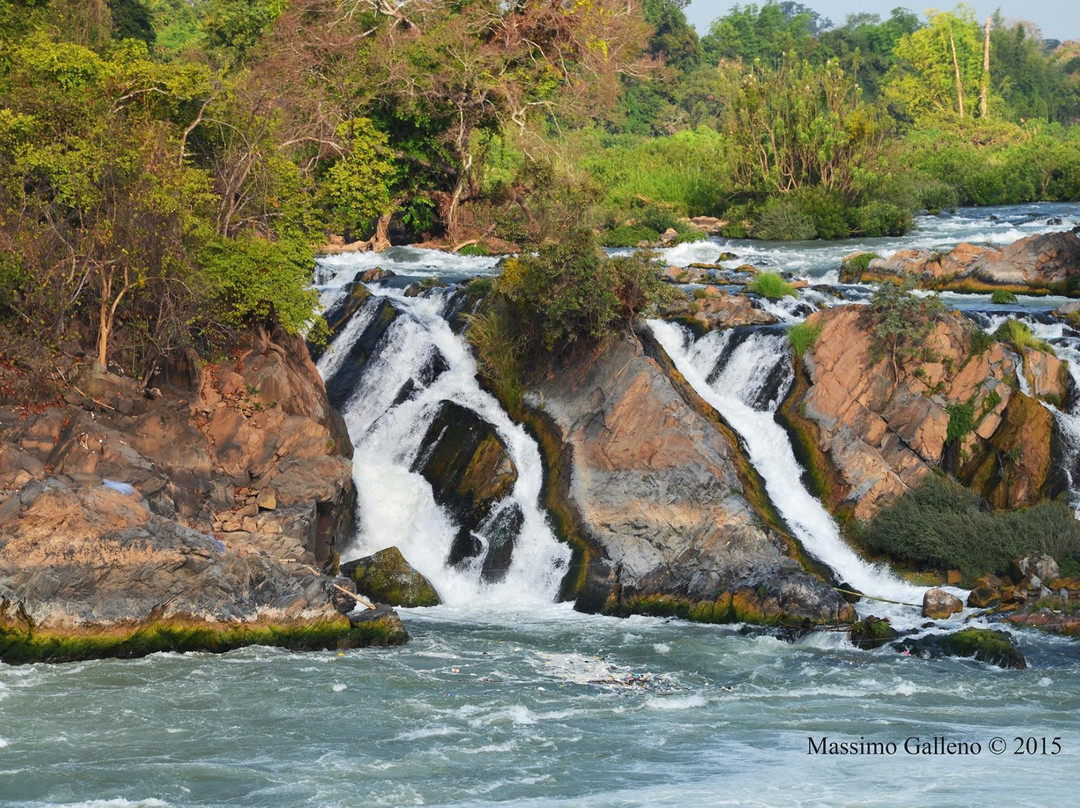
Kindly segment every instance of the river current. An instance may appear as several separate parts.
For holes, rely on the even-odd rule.
[[[561,555],[535,507],[534,451],[470,379],[471,361],[439,324],[436,304],[425,298],[408,301],[390,284],[375,293],[395,300],[404,312],[394,346],[441,354],[444,372],[417,383],[405,401],[391,389],[384,409],[371,410],[371,395],[344,407],[359,457],[386,463],[387,492],[372,499],[349,556],[369,552],[407,530],[416,549],[448,528],[409,469],[411,418],[421,418],[439,397],[483,412],[509,443],[524,473],[512,496],[525,513],[528,552],[499,587],[468,582],[459,570],[442,574],[430,558],[426,570],[452,605],[401,611],[413,639],[403,648],[299,653],[255,647],[224,654],[158,654],[139,660],[0,667],[0,806],[954,806],[976,798],[1012,805],[1068,804],[1071,780],[1080,773],[1080,644],[1032,631],[1014,633],[1030,668],[1009,672],[969,660],[916,658],[891,650],[859,651],[841,633],[821,632],[793,640],[722,626],[640,617],[620,619],[578,614],[567,604],[550,603]],[[668,263],[712,261],[722,249],[737,253],[738,262],[794,272],[817,283],[835,282],[840,256],[864,247],[883,253],[910,246],[947,246],[963,240],[1004,244],[1028,234],[1080,224],[1080,206],[1043,205],[981,210],[921,219],[909,237],[865,243],[776,245],[715,240],[666,250]],[[379,265],[408,277],[458,277],[495,272],[495,261],[395,247],[381,256],[353,255],[323,259],[318,279],[328,305],[357,271]],[[708,365],[728,347],[658,332],[677,362],[702,367],[702,389],[722,376]],[[713,404],[759,433],[765,455],[773,438],[766,422],[776,401],[747,397]],[[828,516],[800,498],[786,517],[809,535],[831,540]],[[1058,341],[1060,354],[1080,357],[1072,335],[1046,324],[1043,337]],[[1013,311],[1033,318],[1059,302],[1023,298]],[[734,348],[722,371],[731,377],[754,364]],[[344,361],[340,352],[325,356],[320,368],[329,375]],[[988,308],[988,298],[961,300],[965,308]],[[864,583],[891,587],[887,571]],[[780,486],[789,467],[784,459],[775,462]],[[776,343],[762,337],[760,352],[776,351]],[[797,301],[781,312],[800,320]],[[814,303],[812,289],[799,302]]]

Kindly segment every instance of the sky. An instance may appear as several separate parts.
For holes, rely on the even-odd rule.
[[[1075,0],[1000,0],[988,2],[982,0],[968,1],[975,9],[977,19],[982,20],[1000,7],[1004,17],[1030,20],[1041,28],[1044,38],[1064,40],[1080,38],[1080,4]],[[841,26],[847,15],[860,12],[877,13],[884,19],[888,18],[892,9],[898,6],[910,9],[922,15],[927,8],[953,9],[957,4],[956,0],[944,0],[936,3],[930,0],[828,0],[797,0]],[[711,22],[718,17],[723,16],[735,5],[735,0],[693,0],[685,10],[689,20],[701,34],[707,33]],[[765,0],[749,0],[759,6],[764,4]],[[740,0],[739,5],[743,7],[749,4],[748,0]]]

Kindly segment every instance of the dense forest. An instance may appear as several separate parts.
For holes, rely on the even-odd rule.
[[[965,5],[921,19],[899,8],[887,19],[861,13],[836,26],[794,2],[736,6],[699,37],[674,0],[0,0],[0,368],[0,395],[10,394],[23,366],[47,347],[86,352],[88,361],[148,379],[156,369],[220,353],[238,326],[270,322],[317,339],[321,326],[309,282],[314,251],[332,233],[378,245],[422,242],[469,250],[517,251],[582,228],[608,246],[635,245],[673,229],[683,240],[703,237],[687,217],[717,216],[730,237],[796,239],[902,234],[918,210],[1080,197],[1080,83],[1080,43],[1045,40],[1036,28],[1001,16],[980,22]]]

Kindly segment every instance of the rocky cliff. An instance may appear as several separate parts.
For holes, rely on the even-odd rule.
[[[561,360],[528,393],[550,465],[551,504],[566,537],[578,545],[577,577],[565,594],[577,597],[578,608],[616,613],[679,614],[693,619],[781,624],[826,623],[851,619],[853,611],[831,588],[799,566],[794,545],[775,522],[761,488],[735,442],[708,406],[677,378],[677,373],[649,356],[639,337],[625,333],[585,356]]]
[[[921,356],[905,361],[896,374],[887,359],[873,356],[870,325],[862,307],[840,307],[813,314],[807,322],[821,331],[798,365],[798,379],[782,411],[798,438],[834,512],[848,512],[862,521],[921,481],[932,467],[944,467],[996,508],[1023,507],[1055,493],[1060,483],[1053,474],[1054,418],[1035,398],[1022,392],[1021,375],[1033,395],[1061,403],[1068,395],[1068,375],[1062,362],[1029,346],[1019,351],[1000,343],[978,338],[972,325],[959,315],[943,314],[937,318]]]
[[[351,444],[339,415],[329,405],[321,381],[300,339],[265,333],[255,334],[227,362],[204,366],[193,389],[145,393],[129,379],[92,373],[70,387],[62,404],[36,409],[0,407],[0,657],[64,659],[107,654],[130,655],[165,648],[228,648],[251,641],[304,647],[403,639],[403,631],[393,615],[357,629],[335,608],[331,580],[317,571],[335,567],[337,546],[350,532],[355,498],[351,476]]]

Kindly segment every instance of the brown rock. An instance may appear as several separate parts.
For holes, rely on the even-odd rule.
[[[974,608],[990,608],[1001,602],[1001,597],[997,590],[982,586],[978,586],[970,591],[967,601],[967,606]]]
[[[745,604],[755,622],[828,621],[853,617],[851,606],[797,565],[784,538],[763,527],[738,471],[739,453],[715,424],[700,414],[709,408],[698,400],[701,411],[688,404],[689,388],[677,388],[658,361],[646,355],[638,338],[624,334],[590,355],[561,362],[530,395],[543,398],[545,415],[565,446],[562,457],[569,465],[557,473],[569,485],[565,495],[581,539],[588,547],[588,583],[577,605],[619,612],[648,607],[651,598],[676,597],[687,605],[709,603],[711,619],[733,619],[714,613],[719,592],[754,594],[754,602]]]
[[[922,609],[923,616],[932,619],[946,619],[952,615],[963,611],[963,604],[960,599],[949,593],[937,588],[932,588],[925,591]]]
[[[272,488],[267,488],[259,493],[256,504],[259,510],[275,510],[277,506],[276,494]]]

